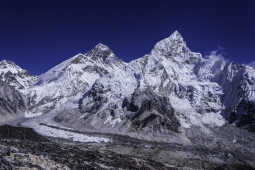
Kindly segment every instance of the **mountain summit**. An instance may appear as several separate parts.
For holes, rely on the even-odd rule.
[[[103,61],[108,63],[114,60],[118,60],[118,58],[117,57],[109,47],[101,43],[100,43],[96,45],[92,50],[87,53],[87,56],[90,56],[92,60],[103,60]]]
[[[181,34],[177,31],[176,31],[173,33],[168,37],[158,42],[154,47],[153,51],[162,55],[175,55],[187,52],[188,51],[190,51],[186,45],[186,43],[183,38]]]
[[[22,89],[27,88],[32,85],[36,83],[37,79],[37,77],[36,76],[32,76],[25,70],[16,65],[14,62],[6,60],[2,60],[1,62],[0,60],[0,79],[10,85],[18,89]]]

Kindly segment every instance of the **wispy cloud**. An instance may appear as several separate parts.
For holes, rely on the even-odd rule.
[[[229,62],[229,60],[224,57],[222,53],[217,50],[218,51],[211,51],[211,53],[207,56],[205,57],[207,58],[211,61],[216,62],[216,61]]]
[[[221,49],[225,50],[223,48],[219,48],[220,50],[211,51],[211,53],[205,57],[207,58],[213,63],[221,61],[221,62],[225,64],[234,61],[229,59],[224,56],[225,53],[221,51]],[[248,65],[254,67],[255,67],[255,59],[254,61],[243,63],[238,63],[241,64]]]

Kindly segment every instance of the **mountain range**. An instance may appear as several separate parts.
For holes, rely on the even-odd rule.
[[[219,54],[213,51],[208,57],[191,51],[180,33],[176,31],[168,37],[156,43],[150,53],[129,62],[124,62],[106,45],[99,43],[91,50],[86,53],[80,53],[57,65],[41,75],[32,75],[11,61],[4,60],[0,61],[0,125],[9,124],[0,127],[0,169],[12,169],[19,167],[30,167],[34,166],[49,169],[79,169],[87,167],[98,169],[111,169],[116,168],[133,169],[137,168],[158,169],[237,169],[255,169],[255,103],[255,67],[236,63],[227,60]]]
[[[163,141],[175,140],[183,142],[189,142],[184,134],[186,130],[194,127],[209,133],[212,128],[224,126],[229,124],[246,129],[251,132],[255,132],[255,67],[231,62],[214,53],[204,58],[200,53],[192,52],[188,47],[181,34],[176,31],[168,37],[158,42],[150,52],[142,57],[129,62],[125,62],[118,58],[110,48],[103,44],[99,44],[87,53],[81,53],[57,65],[39,76],[33,76],[12,62],[4,60],[0,62],[0,78],[1,82],[0,93],[1,103],[0,107],[1,121],[13,120],[22,117],[28,118],[40,116],[43,120],[44,115],[52,115],[50,121],[62,126],[87,131],[127,135],[138,138]]]

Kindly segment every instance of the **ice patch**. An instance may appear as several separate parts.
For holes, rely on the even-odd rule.
[[[203,123],[211,126],[223,126],[225,124],[225,120],[224,119],[221,115],[220,113],[205,113],[204,115],[203,113],[202,121]]]
[[[25,112],[25,118],[32,118],[37,117],[42,115],[43,113],[40,112],[36,113],[29,112]]]
[[[57,138],[62,138],[67,139],[78,142],[94,142],[98,143],[105,142],[110,142],[111,140],[107,138],[98,137],[90,136],[83,134],[67,131],[59,129],[57,129],[41,125],[35,122],[30,122],[29,125],[31,127],[38,133],[44,136],[52,137]]]

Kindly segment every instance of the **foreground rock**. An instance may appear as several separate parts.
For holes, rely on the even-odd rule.
[[[215,169],[220,170],[249,170],[255,169],[252,164],[254,156],[248,150],[235,150],[237,147],[231,149],[230,151],[228,147],[219,145],[218,148],[212,148],[196,145],[198,146],[183,146],[178,144],[156,143],[138,140],[136,139],[112,136],[113,142],[111,143],[77,143],[70,141],[43,137],[35,133],[32,129],[26,128],[6,126],[0,126],[0,169],[10,170],[15,169],[57,169],[61,170],[76,169],[157,169],[184,170],[188,169],[195,170],[201,169],[211,170]],[[245,142],[240,139],[236,141],[236,145],[240,145],[241,142]]]
[[[31,129],[11,127],[12,126],[2,126],[0,129],[0,169],[13,169],[17,168],[38,169],[60,169],[58,170],[67,169],[114,169],[118,168],[123,169],[138,169],[136,168],[153,169],[157,168],[162,169],[166,169],[166,166],[161,163],[146,159],[133,156],[126,155],[120,154],[107,150],[103,150],[101,146],[90,144],[81,144],[64,141],[59,139],[59,140],[48,139],[41,136],[37,134]],[[4,132],[6,129],[9,133]]]

